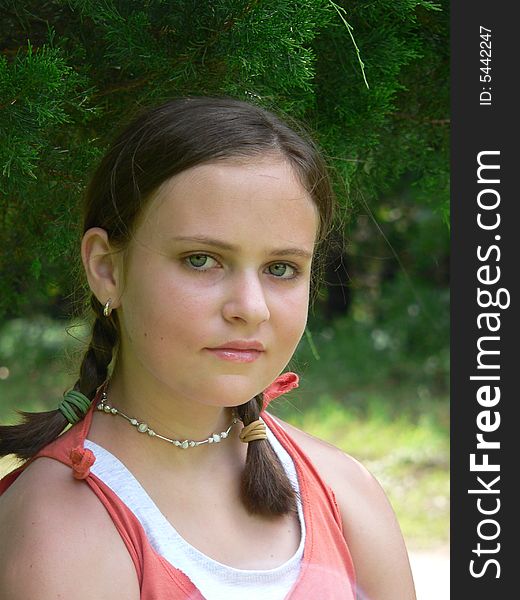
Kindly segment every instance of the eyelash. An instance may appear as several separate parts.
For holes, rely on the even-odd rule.
[[[183,259],[187,267],[197,272],[205,272],[209,270],[195,267],[189,263],[189,259],[193,257],[207,257],[212,259],[218,262],[216,258],[208,254],[202,253],[196,253],[187,256]],[[276,262],[269,266],[285,265],[289,267],[293,270],[294,274],[292,277],[278,277],[273,275],[276,279],[285,280],[292,280],[297,278],[300,274],[300,269],[293,265],[289,263],[283,262]]]

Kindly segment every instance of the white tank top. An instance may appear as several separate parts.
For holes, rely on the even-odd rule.
[[[87,439],[84,445],[95,454],[96,460],[90,470],[118,495],[140,522],[153,549],[174,566],[185,573],[207,600],[283,600],[298,578],[305,542],[305,526],[297,476],[293,461],[266,424],[268,440],[279,458],[290,481],[297,494],[297,504],[301,533],[300,543],[295,555],[277,568],[265,570],[250,570],[238,569],[222,564],[202,553],[182,538],[173,526],[160,511],[148,494],[124,464],[102,447]]]

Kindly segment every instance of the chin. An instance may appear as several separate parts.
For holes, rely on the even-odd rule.
[[[208,400],[208,404],[215,406],[233,407],[241,405],[249,401],[258,394],[262,392],[264,388],[258,391],[251,387],[251,380],[241,386],[239,383],[231,384],[228,382],[220,385],[217,383],[212,387],[208,394],[203,394]]]

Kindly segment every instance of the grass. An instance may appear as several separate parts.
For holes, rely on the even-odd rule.
[[[384,344],[386,333],[378,327],[376,335],[371,335],[368,324],[351,319],[338,321],[333,326],[317,321],[309,323],[319,361],[304,338],[288,368],[300,374],[300,387],[274,401],[270,408],[273,413],[312,434],[337,446],[359,460],[374,474],[385,490],[394,508],[409,547],[415,549],[430,548],[446,544],[449,537],[449,405],[447,395],[447,352],[421,353],[404,353]],[[19,319],[8,321],[0,330],[0,422],[4,424],[17,422],[15,408],[32,411],[47,410],[56,407],[60,397],[73,383],[88,331],[79,323],[66,335],[68,323],[40,317],[30,321]],[[0,477],[16,465],[9,457],[0,460]]]

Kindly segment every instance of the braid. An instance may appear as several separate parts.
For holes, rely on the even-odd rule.
[[[116,321],[117,317],[113,311],[109,318],[103,316],[102,311],[102,306],[94,295],[91,296],[91,307],[96,317],[93,326],[91,342],[87,351],[85,354],[80,367],[80,376],[74,387],[76,389],[92,400],[98,387],[105,381],[108,372],[108,368],[113,356],[113,350],[116,344],[118,337],[118,331]]]
[[[242,501],[250,513],[266,516],[279,516],[296,510],[296,494],[279,459],[267,439],[249,442],[248,447],[245,467],[242,475],[241,486]],[[245,427],[258,419],[263,405],[263,394],[259,394],[246,403],[237,407],[237,412]]]
[[[69,423],[60,410],[56,409],[51,411],[35,412],[17,411],[22,417],[22,423],[9,426],[0,426],[0,457],[11,453],[23,460],[29,459],[42,449],[46,445],[55,440]],[[80,376],[72,389],[79,391],[92,400],[98,388],[106,378],[109,365],[112,359],[113,349],[118,339],[115,313],[106,319],[102,314],[102,306],[92,294],[91,301],[91,306],[96,316],[93,326],[91,342],[83,358],[80,369]]]

